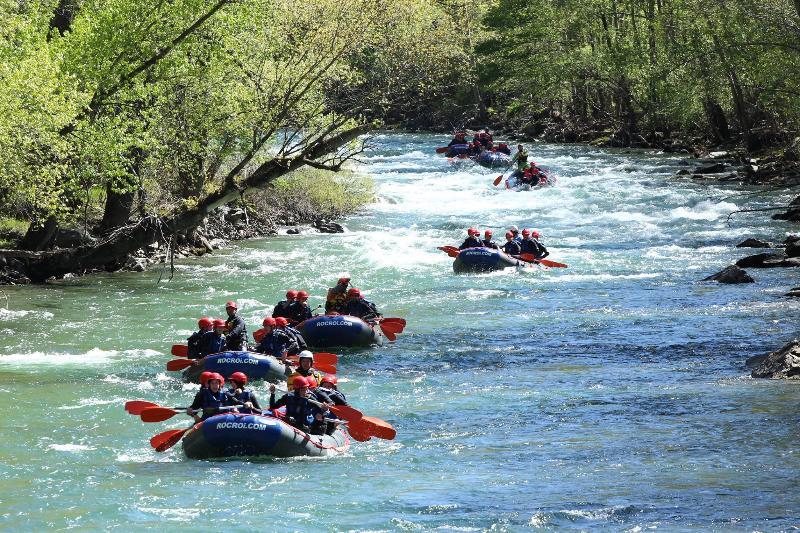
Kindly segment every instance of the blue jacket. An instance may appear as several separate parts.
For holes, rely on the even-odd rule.
[[[244,390],[239,394],[235,394],[234,391],[236,389],[232,389],[227,392],[234,401],[236,405],[243,404],[249,401],[253,404],[253,409],[260,410],[261,408],[257,400],[255,395],[252,391]],[[241,413],[250,414],[254,411],[249,408],[244,407],[237,410]]]
[[[463,242],[459,248],[461,250],[468,248],[481,247],[483,246],[482,241],[476,237],[470,236]]]
[[[210,389],[203,387],[197,393],[190,407],[195,410],[200,409],[204,410],[202,418],[205,419],[218,413],[220,408],[226,406],[237,405],[236,401],[228,392],[221,389],[215,394]]]
[[[286,326],[278,330],[285,334],[291,341],[288,351],[289,355],[295,355],[300,353],[300,351],[307,350],[308,346],[301,333],[296,329],[290,326]]]
[[[521,253],[521,249],[520,244],[516,241],[512,239],[511,241],[507,241],[502,247],[502,249],[506,254],[511,255],[517,256]]]
[[[309,401],[309,398],[301,397],[292,392],[285,394],[276,402],[274,392],[270,396],[270,409],[276,409],[282,406],[286,406],[286,421],[299,429],[316,433],[324,431],[325,422],[316,421],[316,415],[324,412],[321,409]]]
[[[312,312],[310,306],[303,302],[295,301],[289,306],[287,318],[297,323],[301,322],[308,319],[312,317]]]
[[[206,357],[206,356],[224,351],[226,347],[225,338],[223,335],[218,335],[213,331],[207,331],[201,336],[198,345],[198,352],[199,358]]]
[[[277,358],[282,358],[284,353],[288,352],[293,344],[289,337],[283,332],[277,329],[274,329],[270,334],[264,335],[262,339],[255,350],[256,352],[271,355]]]

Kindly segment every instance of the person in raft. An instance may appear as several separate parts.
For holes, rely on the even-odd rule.
[[[513,157],[511,162],[517,164],[517,168],[519,172],[523,173],[529,167],[528,160],[529,155],[522,144],[519,144],[517,153]]]
[[[515,240],[514,235],[512,231],[508,231],[505,233],[506,243],[502,247],[503,252],[509,255],[514,256],[518,256],[521,252],[521,248],[520,243]]]
[[[354,316],[366,321],[374,320],[382,317],[374,304],[364,299],[361,291],[357,288],[350,288],[347,294],[348,298],[347,309],[346,311],[348,315]]]
[[[226,312],[228,316],[225,322],[225,327],[226,335],[225,340],[226,350],[232,350],[239,351],[247,349],[247,333],[245,321],[237,314],[238,307],[235,301],[228,301],[226,304]]]
[[[459,250],[462,250],[468,248],[483,247],[482,243],[479,237],[480,234],[478,230],[474,228],[467,229],[468,235],[467,239],[459,246]]]
[[[275,329],[279,332],[281,332],[287,336],[291,341],[288,349],[287,350],[288,355],[295,355],[308,348],[308,347],[301,333],[296,329],[289,326],[289,321],[284,317],[279,317],[275,319],[276,324]]]
[[[200,339],[198,345],[198,358],[203,358],[209,355],[221,352],[226,349],[226,339],[224,333],[226,322],[222,319],[213,319],[213,329],[203,334]]]
[[[325,374],[319,383],[318,389],[327,394],[333,404],[338,405],[348,405],[345,395],[340,391],[338,389],[338,381],[337,376]]]
[[[290,392],[293,388],[293,379],[298,376],[309,378],[308,377],[315,379],[315,383],[319,383],[322,378],[322,374],[320,372],[313,368],[314,357],[312,352],[306,350],[299,353],[298,365],[294,372],[287,378],[287,388]]]
[[[289,306],[287,319],[288,317],[290,324],[297,324],[311,318],[312,316],[312,311],[307,302],[309,295],[306,291],[301,290],[297,292],[296,300]]]
[[[532,162],[528,168],[524,170],[523,174],[520,178],[520,181],[524,184],[532,186],[543,185],[547,184],[547,175],[537,166],[535,162]]]
[[[325,415],[327,410],[311,403],[309,395],[309,384],[306,378],[302,376],[296,376],[292,382],[293,390],[285,394],[276,401],[275,396],[276,385],[270,384],[270,409],[277,409],[286,405],[285,420],[291,425],[310,434],[323,434],[326,428]]]
[[[286,364],[286,357],[293,347],[293,342],[284,332],[277,328],[277,319],[271,317],[267,317],[262,321],[264,334],[255,350],[258,353],[263,353],[277,358]]]
[[[243,405],[244,407],[238,409],[239,413],[248,414],[262,410],[253,391],[244,389],[248,382],[247,376],[242,372],[235,372],[228,378],[232,388],[227,392],[234,398],[236,405]]]
[[[467,144],[466,137],[466,133],[462,131],[459,131],[454,134],[454,138],[449,142],[448,147],[455,145]]]
[[[484,234],[484,238],[481,242],[483,247],[493,249],[499,249],[498,245],[492,240],[493,232],[490,230],[485,230]]]
[[[198,422],[220,413],[223,407],[238,405],[232,395],[222,389],[225,381],[223,377],[217,373],[213,373],[208,379],[206,387],[199,390],[186,413],[191,416]],[[202,417],[198,416],[198,412],[202,410]],[[252,408],[252,404],[244,406]]]
[[[187,357],[190,359],[198,359],[202,357],[200,354],[200,341],[203,335],[213,329],[213,320],[209,317],[203,317],[198,320],[198,325],[199,331],[195,332],[187,339],[188,351]]]
[[[507,155],[511,155],[511,150],[507,143],[504,142],[500,142],[497,147],[496,151]]]
[[[328,289],[325,306],[325,310],[326,314],[331,314],[333,313],[342,314],[346,312],[347,300],[347,288],[350,281],[350,277],[342,277],[338,279],[336,286]]]
[[[537,260],[545,257],[550,254],[543,245],[533,238],[531,238],[532,232],[527,228],[522,231],[523,239],[520,244],[521,246],[522,253],[532,254]],[[534,232],[538,235],[538,232]]]
[[[290,308],[294,303],[298,293],[296,290],[288,290],[286,293],[286,300],[281,301],[276,304],[273,311],[272,316],[274,318],[282,317],[289,318],[290,316]]]
[[[512,233],[513,237],[513,238],[517,243],[521,242],[522,238],[520,235],[518,227],[515,225],[513,225],[507,230]]]

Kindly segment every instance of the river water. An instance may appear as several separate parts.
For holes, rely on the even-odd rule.
[[[515,192],[492,187],[493,172],[470,165],[454,166],[432,150],[448,141],[443,136],[388,134],[376,136],[362,167],[376,179],[378,201],[345,222],[348,232],[338,235],[307,234],[249,241],[208,257],[180,261],[174,280],[157,282],[160,273],[96,275],[40,287],[4,287],[0,293],[0,389],[7,399],[0,423],[0,528],[219,530],[282,531],[372,530],[516,531],[537,528],[588,530],[779,530],[800,524],[800,493],[797,489],[800,389],[792,383],[751,380],[743,364],[747,356],[775,349],[797,334],[800,303],[781,296],[796,283],[796,273],[785,269],[753,271],[757,284],[728,286],[698,282],[745,254],[731,245],[750,235],[774,240],[789,228],[762,213],[727,216],[734,209],[766,206],[773,198],[746,196],[727,186],[672,177],[684,165],[679,158],[641,152],[607,151],[581,146],[535,145],[533,159],[559,176],[558,186],[537,192]],[[200,315],[222,316],[224,301],[236,298],[252,331],[287,288],[307,289],[315,306],[339,274],[346,271],[387,316],[405,316],[410,324],[397,342],[381,348],[344,352],[339,374],[351,380],[341,386],[355,406],[396,425],[397,440],[357,443],[346,456],[326,459],[203,462],[184,458],[179,445],[162,455],[150,450],[148,438],[164,429],[187,427],[185,417],[147,426],[122,411],[126,399],[147,399],[166,405],[187,404],[195,390],[164,370],[170,345],[187,337]],[[499,237],[510,223],[538,229],[554,260],[569,263],[569,269],[532,269],[477,275],[453,275],[450,258],[435,246],[461,243],[467,227],[492,228]],[[266,386],[254,389],[265,399]]]

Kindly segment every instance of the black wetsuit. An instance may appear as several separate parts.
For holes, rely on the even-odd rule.
[[[482,247],[482,241],[476,237],[470,236],[463,242],[459,248],[460,251],[467,248]]]
[[[513,240],[508,241],[502,246],[502,250],[509,255],[517,256],[521,253],[521,249],[520,245],[517,241]]]
[[[274,308],[272,315],[273,318],[283,317],[288,319],[290,316],[290,306],[295,302],[289,302],[288,300],[284,300],[279,302]]]
[[[226,327],[228,332],[225,339],[226,349],[231,350],[242,350],[246,349],[247,333],[245,321],[236,313],[233,317],[229,317],[226,321]]]

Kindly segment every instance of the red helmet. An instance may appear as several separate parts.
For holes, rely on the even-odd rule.
[[[213,320],[209,317],[203,317],[198,320],[198,325],[199,329],[203,330],[208,329],[213,327]]]
[[[534,238],[538,238],[540,237],[540,233],[538,231],[534,230],[531,234]]]
[[[361,297],[361,291],[357,288],[350,288],[347,293],[347,297]]]
[[[278,317],[274,319],[275,321],[276,326],[280,327],[284,327],[288,325],[288,320],[284,317]]]
[[[297,299],[303,301],[307,300],[309,298],[309,294],[305,291],[302,290],[297,292]]]
[[[494,233],[490,230],[485,230],[484,235],[487,238],[491,238],[493,234]]]
[[[294,299],[297,297],[298,293],[296,290],[290,290],[286,292],[286,298],[289,299]]]
[[[223,327],[223,328],[226,327],[226,323],[225,320],[221,319],[214,319],[213,322],[213,326],[214,328]]]
[[[210,381],[216,380],[220,381],[220,386],[223,386],[225,382],[225,379],[221,374],[217,373],[212,373],[212,375],[207,379],[207,383],[210,383]]]
[[[214,373],[209,371],[205,371],[200,374],[199,381],[202,386],[205,386],[210,378],[215,375],[214,374]]]
[[[512,239],[514,238],[514,234],[510,231],[508,231],[505,233],[505,237],[508,239]]]
[[[228,308],[238,309],[236,302],[232,301],[228,301],[225,307]]]
[[[522,232],[521,231],[523,237],[530,236],[530,230],[526,228],[527,229],[523,229]]]
[[[267,317],[263,319],[262,324],[265,327],[270,327],[274,328],[276,325],[276,319],[271,317]]]
[[[349,277],[342,277],[337,280],[337,284],[345,284],[349,283],[350,279]]]
[[[307,376],[305,379],[307,383],[309,388],[313,388],[312,389],[317,387],[317,383],[315,378],[312,376]]]
[[[293,388],[297,389],[300,388],[306,388],[310,385],[309,384],[306,378],[302,376],[297,376],[293,379],[292,384]]]
[[[466,231],[468,231],[468,235],[472,236],[473,235],[478,235],[479,233],[480,232],[476,229],[474,228],[470,228]]]
[[[326,383],[326,382],[331,384],[335,386],[338,382],[338,380],[335,376],[326,374],[321,380],[320,384]]]
[[[246,375],[242,372],[235,372],[229,376],[229,380],[233,382],[240,383],[238,384],[244,385],[248,383],[248,379]]]

